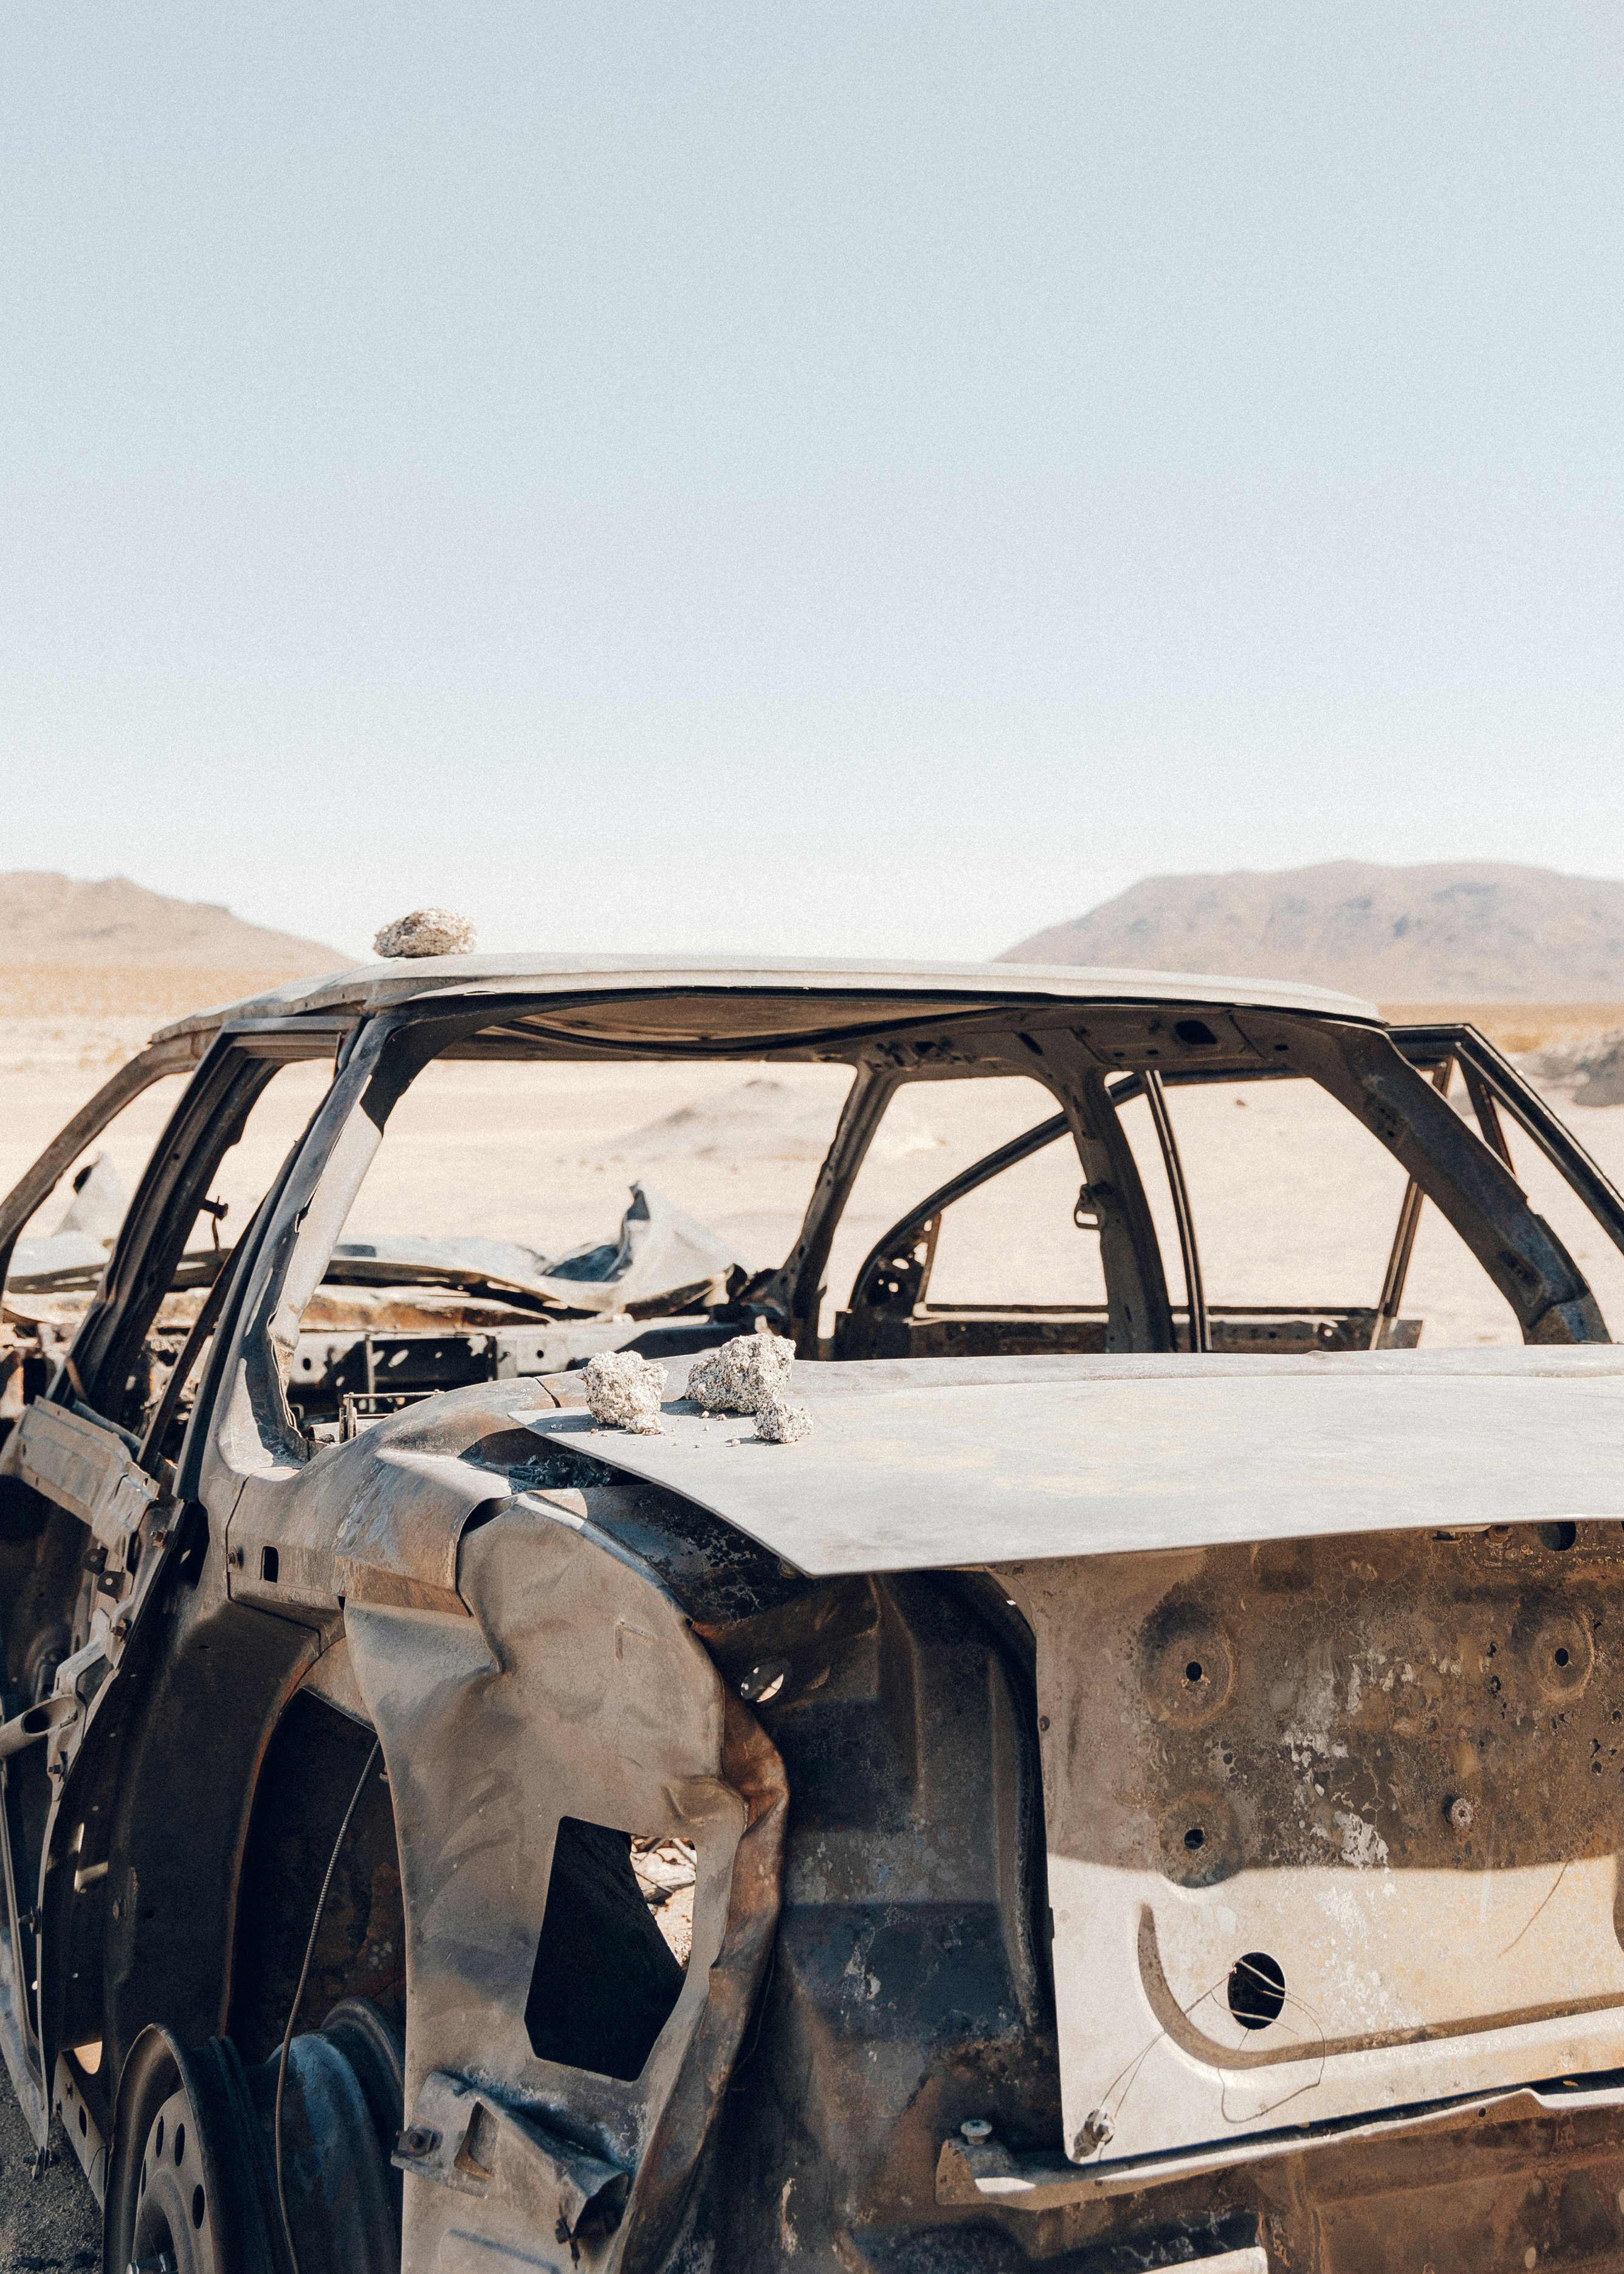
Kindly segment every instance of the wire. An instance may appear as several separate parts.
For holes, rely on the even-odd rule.
[[[334,1873],[352,1818],[380,1748],[380,1741],[375,1738],[340,1826],[319,1894],[299,1976],[280,2050],[274,2119],[274,2163],[278,2202],[284,2238],[294,2274],[300,2274],[299,2263],[288,2214],[283,2181],[282,2110],[289,2052]]]

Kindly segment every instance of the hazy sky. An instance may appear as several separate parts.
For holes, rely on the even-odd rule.
[[[1252,0],[656,5],[8,0],[0,39],[0,865],[112,873],[350,946],[423,900],[473,914],[487,944],[984,954],[1154,870],[1478,856],[1624,875],[1624,8],[1560,0]]]

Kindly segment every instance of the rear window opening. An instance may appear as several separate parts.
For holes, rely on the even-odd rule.
[[[640,2074],[681,1992],[691,1950],[696,1852],[691,1843],[658,1834],[639,1834],[566,1816],[558,1826],[543,1922],[524,2016],[532,2051],[542,2059],[627,2082]]]

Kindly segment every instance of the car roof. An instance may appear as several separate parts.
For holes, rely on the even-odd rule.
[[[1380,1024],[1377,1007],[1359,998],[1306,983],[1124,968],[993,963],[922,963],[852,959],[778,959],[735,954],[646,955],[553,953],[464,954],[371,961],[321,978],[302,978],[230,1004],[192,1014],[159,1028],[154,1042],[222,1027],[325,1013],[359,1015],[416,1002],[525,995],[540,998],[784,992],[985,1005],[1019,1003],[1160,1002],[1300,1012]]]

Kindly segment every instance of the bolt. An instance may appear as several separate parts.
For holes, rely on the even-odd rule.
[[[408,2157],[427,2157],[439,2143],[440,2133],[426,2125],[414,2124],[402,2132],[397,2142],[398,2151]]]
[[[1081,2152],[1086,2153],[1107,2145],[1114,2135],[1114,2123],[1108,2112],[1101,2107],[1090,2112],[1084,2121],[1079,2145]]]
[[[1470,1830],[1474,1820],[1474,1811],[1471,1803],[1462,1796],[1449,1802],[1447,1810],[1447,1820],[1457,1834],[1464,1834]]]
[[[988,2120],[976,2118],[964,2120],[959,2127],[963,2137],[968,2142],[977,2143],[986,2141],[992,2134],[993,2127]]]

